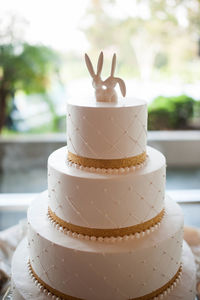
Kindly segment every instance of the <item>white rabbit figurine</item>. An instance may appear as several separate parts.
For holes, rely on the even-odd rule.
[[[95,93],[96,99],[99,102],[113,102],[117,101],[117,94],[115,90],[114,89],[117,83],[118,83],[122,94],[124,98],[126,94],[126,87],[124,82],[121,78],[114,77],[114,73],[116,65],[116,54],[113,55],[111,70],[111,75],[104,81],[102,81],[101,77],[101,73],[103,65],[103,52],[101,52],[98,59],[97,70],[97,74],[95,74],[91,61],[87,54],[85,54],[85,61],[90,74],[93,79],[93,80],[92,84],[95,89]]]

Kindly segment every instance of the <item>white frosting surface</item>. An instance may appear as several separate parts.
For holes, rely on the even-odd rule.
[[[179,206],[171,200],[167,200],[166,205],[166,214],[158,230],[138,240],[130,240],[117,243],[105,243],[82,240],[67,236],[55,229],[50,223],[46,215],[47,211],[47,200],[44,192],[32,204],[28,212],[29,229],[28,234],[30,260],[34,270],[42,280],[52,287],[64,293],[89,300],[108,300],[112,299],[119,300],[142,296],[151,292],[159,288],[169,281],[176,273],[180,265],[181,260],[183,229],[183,218],[181,210]]]
[[[12,270],[13,286],[13,300],[31,300],[35,299],[40,300],[52,300],[57,298],[54,298],[50,295],[44,294],[35,284],[28,273],[27,262],[28,259],[27,242],[25,238],[19,246],[13,258]],[[195,269],[194,258],[190,249],[184,241],[183,248],[182,260],[183,264],[183,272],[181,280],[177,286],[168,295],[163,298],[165,300],[173,300],[177,299],[186,300],[194,300],[195,296]],[[102,296],[101,300],[105,300],[102,290]],[[127,300],[127,298],[123,298],[123,300]]]
[[[148,161],[143,168],[123,174],[102,174],[88,172],[84,170],[77,169],[66,164],[67,148],[64,147],[52,153],[49,158],[48,163],[48,180],[49,206],[56,215],[67,222],[77,225],[92,228],[120,228],[135,225],[149,220],[156,216],[164,208],[165,188],[165,175],[166,169],[164,156],[158,151],[148,146]]]
[[[67,142],[69,151],[77,155],[84,157],[100,159],[116,159],[130,157],[138,155],[142,153],[146,150],[147,122],[147,107],[146,102],[136,99],[131,99],[119,100],[117,103],[97,102],[94,99],[84,100],[84,104],[78,100],[68,102],[67,107]]]

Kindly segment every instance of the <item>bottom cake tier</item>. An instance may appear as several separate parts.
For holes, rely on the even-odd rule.
[[[34,275],[42,285],[56,295],[64,299],[72,298],[73,299],[102,300],[102,290],[104,300],[144,299],[150,299],[166,290],[176,281],[180,274],[183,236],[183,215],[181,209],[175,202],[170,199],[166,198],[165,205],[165,214],[159,226],[153,228],[141,234],[132,236],[124,236],[119,239],[112,238],[105,240],[90,239],[85,236],[79,236],[72,234],[66,234],[58,227],[53,226],[47,216],[48,206],[47,194],[44,192],[36,199],[31,204],[28,211],[28,241],[30,266]]]
[[[14,255],[12,265],[12,273],[13,295],[13,300],[33,300],[35,299],[40,300],[44,300],[61,299],[54,295],[53,295],[40,284],[37,281],[30,273],[28,266],[29,256],[28,257],[27,241],[25,238],[18,247]],[[182,262],[182,275],[180,280],[175,287],[168,290],[165,294],[154,299],[173,300],[195,300],[195,265],[193,255],[188,245],[184,241],[183,245]],[[101,300],[104,299],[102,290]],[[69,300],[74,299],[70,297]],[[115,300],[114,298],[109,300]],[[77,285],[77,289],[79,288]],[[123,298],[127,300],[129,299]]]

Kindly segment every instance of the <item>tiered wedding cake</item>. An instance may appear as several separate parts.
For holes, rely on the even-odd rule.
[[[96,98],[89,101],[72,101],[68,103],[67,118],[67,131],[68,151],[65,146],[51,154],[48,161],[48,192],[44,192],[32,204],[28,211],[28,240],[21,243],[14,256],[12,269],[13,287],[13,299],[82,299],[87,300],[174,299],[195,300],[195,270],[193,258],[189,248],[183,240],[183,217],[180,207],[165,195],[165,158],[159,151],[146,146],[147,128],[147,107],[145,102],[134,99],[117,100],[113,87],[119,83],[122,94],[126,93],[124,82],[120,79],[114,77],[115,55],[113,59],[111,76],[103,82],[100,77],[103,61],[102,53],[98,62],[98,71],[96,75],[87,55],[86,64],[94,80],[93,84],[96,89]]]

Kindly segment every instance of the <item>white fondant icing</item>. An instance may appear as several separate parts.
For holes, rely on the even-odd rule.
[[[155,217],[164,207],[165,179],[165,175],[166,169],[164,156],[158,151],[148,146],[148,163],[144,167],[134,171],[125,173],[117,174],[91,173],[81,169],[77,169],[64,163],[67,155],[67,148],[63,147],[50,155],[48,162],[48,181],[49,205],[53,212],[63,220],[76,225],[93,228],[119,228],[131,226],[147,221]]]
[[[58,297],[54,294],[52,293],[36,279],[32,271],[31,265],[29,261],[27,265],[27,266],[29,274],[34,283],[44,294],[49,296],[53,299],[62,300],[62,298]],[[182,275],[182,267],[181,268],[181,269],[178,274],[178,275],[172,284],[157,296],[153,297],[152,300],[160,300],[164,298],[171,293],[176,286],[180,283]],[[133,279],[134,277],[131,273],[129,277]],[[119,288],[116,288],[116,291],[119,292]],[[105,280],[107,279],[104,275],[103,279]],[[145,286],[145,283],[143,283],[142,286]],[[182,264],[180,265],[182,266]]]
[[[146,149],[147,123],[147,106],[145,102],[137,99],[121,99],[116,103],[96,102],[93,98],[92,100],[88,100],[83,103],[72,100],[67,104],[67,142],[69,151],[77,155],[84,157],[100,159],[118,159],[135,156],[143,153]]]
[[[141,296],[159,288],[171,279],[176,273],[180,265],[182,248],[183,224],[183,218],[182,213],[178,205],[171,200],[167,200],[166,205],[166,215],[158,230],[140,239],[128,240],[121,243],[102,243],[97,241],[74,239],[73,237],[65,236],[51,225],[46,215],[47,211],[47,201],[44,194],[34,201],[29,209],[28,218],[30,224],[28,234],[30,259],[33,269],[42,280],[52,287],[64,293],[89,300],[98,299],[110,300],[111,299],[119,300],[132,298]],[[118,287],[118,292],[114,287]]]
[[[12,271],[13,284],[14,288],[13,296],[13,300],[31,300],[35,299],[40,300],[50,300],[54,299],[61,300],[54,296],[44,294],[43,289],[35,285],[28,272],[27,264],[28,258],[28,252],[26,246],[27,242],[25,238],[19,246],[13,258]],[[163,300],[173,300],[177,299],[186,300],[194,300],[195,296],[195,269],[194,258],[188,245],[184,242],[183,252],[182,256],[183,268],[183,273],[181,279],[179,283],[174,285],[170,292]],[[103,290],[100,295],[102,296],[101,300],[106,300],[104,299]],[[125,297],[123,300],[127,300]]]

